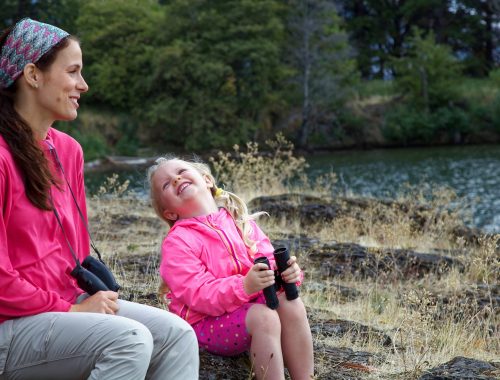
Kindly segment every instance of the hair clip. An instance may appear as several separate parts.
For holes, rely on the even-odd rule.
[[[214,195],[214,197],[218,197],[222,195],[223,193],[223,189],[219,188],[216,188]]]

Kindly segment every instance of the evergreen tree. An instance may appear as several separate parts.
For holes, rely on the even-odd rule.
[[[335,109],[339,107],[346,97],[349,88],[356,78],[356,68],[347,41],[347,34],[342,30],[341,20],[336,11],[334,3],[330,0],[290,0],[289,4],[288,31],[289,38],[288,51],[291,65],[295,70],[296,93],[301,102],[302,118],[297,139],[298,147],[307,148],[310,135],[316,125],[320,122],[330,124],[335,117]]]
[[[398,74],[395,81],[396,87],[412,107],[427,111],[431,111],[440,107],[452,105],[458,98],[457,86],[461,77],[461,67],[458,61],[453,55],[450,47],[445,45],[437,44],[433,33],[428,33],[426,37],[420,30],[414,28],[414,34],[409,40],[409,50],[406,56],[395,60],[395,66]]]

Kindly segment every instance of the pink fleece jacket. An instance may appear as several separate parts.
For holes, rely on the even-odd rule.
[[[247,295],[243,287],[243,279],[245,275],[253,265],[253,258],[249,253],[241,237],[229,212],[222,208],[217,212],[209,215],[177,221],[171,229],[162,244],[162,260],[160,266],[160,274],[170,290],[167,296],[170,300],[169,310],[187,320],[190,324],[194,324],[207,316],[218,316],[235,310],[249,301],[258,294]],[[252,220],[252,231],[251,238],[257,243],[257,252],[255,256],[267,256],[274,270],[273,247],[268,238]]]
[[[53,212],[40,210],[33,205],[26,196],[22,175],[13,159],[10,149],[4,139],[0,135],[0,205],[1,209],[0,224],[0,323],[9,319],[52,311],[67,311],[82,292],[69,274],[75,264],[64,236]],[[53,154],[49,150],[47,143],[55,147],[69,182],[86,220],[86,205],[83,174],[83,154],[80,145],[70,136],[51,128],[45,141],[39,144],[61,179],[61,191],[53,185],[51,191],[56,209],[59,213],[68,238],[74,250],[81,260],[89,254],[89,239],[65,181],[55,165]]]

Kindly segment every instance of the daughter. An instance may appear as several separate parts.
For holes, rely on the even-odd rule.
[[[279,296],[279,307],[273,311],[265,305],[262,289],[274,284],[274,268],[273,247],[268,238],[252,219],[262,213],[250,215],[244,202],[236,195],[216,187],[215,181],[207,164],[186,161],[171,157],[158,159],[148,172],[152,203],[156,213],[172,227],[163,242],[160,273],[165,284],[170,310],[188,321],[193,327],[197,335],[200,347],[212,353],[228,356],[250,351],[255,373],[258,379],[284,379],[284,364],[288,369],[292,379],[312,379],[314,371],[312,338],[304,305],[299,298],[288,302],[283,292]],[[285,283],[300,283],[301,271],[294,256],[290,258],[288,268],[281,275]],[[254,264],[254,258],[266,255],[273,269],[262,263]]]

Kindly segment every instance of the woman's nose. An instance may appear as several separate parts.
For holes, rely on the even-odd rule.
[[[174,178],[174,182],[175,184],[181,180],[181,178],[179,175]]]
[[[82,76],[81,79],[78,84],[78,87],[81,92],[87,92],[89,88],[88,84],[86,82]]]

